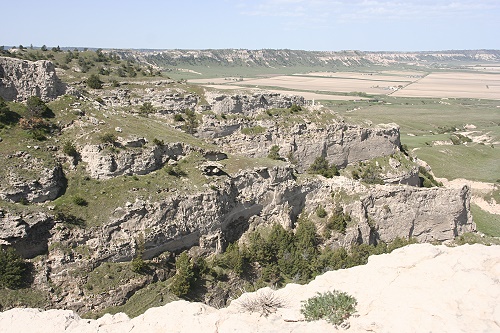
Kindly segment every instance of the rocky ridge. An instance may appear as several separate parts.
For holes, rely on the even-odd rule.
[[[199,65],[215,67],[220,66],[280,67],[284,66],[339,67],[348,67],[380,65],[385,66],[399,64],[426,66],[434,66],[451,62],[465,63],[491,61],[499,61],[500,57],[499,50],[465,50],[417,52],[375,52],[353,51],[313,51],[291,50],[270,50],[222,49],[220,50],[156,50],[139,52],[133,51],[121,51],[123,56],[147,62],[164,67],[177,67]]]
[[[32,96],[37,96],[46,101],[54,99],[59,96],[64,94],[66,90],[66,86],[60,81],[56,74],[55,68],[52,62],[43,60],[34,62],[10,58],[0,57],[0,96],[6,100],[11,101],[23,101]]]
[[[421,189],[405,185],[365,187],[357,182],[343,177],[332,179],[318,178],[298,182],[291,167],[261,168],[250,171],[243,171],[227,179],[214,190],[207,190],[192,194],[172,193],[161,201],[135,200],[115,209],[108,222],[101,226],[89,228],[68,228],[50,216],[36,223],[45,227],[44,237],[36,237],[42,246],[32,248],[29,256],[44,253],[48,246],[52,248],[45,260],[38,261],[38,286],[45,289],[48,281],[65,291],[54,296],[54,305],[83,312],[123,302],[124,294],[115,290],[107,296],[107,302],[91,296],[79,287],[87,280],[68,283],[67,275],[79,271],[91,269],[105,262],[128,262],[137,254],[137,235],[144,235],[144,259],[153,258],[166,251],[173,252],[197,246],[206,253],[221,252],[229,242],[237,241],[249,230],[253,230],[258,226],[279,223],[286,228],[294,228],[297,217],[301,212],[315,220],[315,209],[321,204],[330,215],[338,206],[352,217],[345,234],[334,232],[325,243],[332,247],[349,246],[354,243],[376,244],[381,241],[390,242],[397,237],[413,237],[422,242],[451,240],[461,234],[475,229],[469,210],[470,194],[468,187],[452,191],[445,189]],[[3,242],[22,249],[33,240],[32,232],[20,222],[26,220],[27,216],[8,216],[3,218]],[[122,285],[130,289],[137,282],[131,281]],[[87,255],[83,257],[79,248],[85,248]],[[316,221],[321,231],[322,221]]]
[[[204,304],[181,301],[170,303],[162,307],[150,309],[144,314],[132,319],[122,313],[104,316],[96,320],[84,320],[70,310],[14,309],[0,313],[0,329],[6,333],[25,331],[36,332],[154,332],[158,331],[199,332],[277,332],[346,331],[341,328],[336,328],[324,321],[306,322],[300,312],[300,302],[325,291],[340,290],[348,293],[357,299],[357,313],[349,319],[349,332],[427,332],[431,331],[448,332],[495,332],[500,330],[500,309],[497,301],[500,296],[500,289],[497,279],[500,272],[500,246],[466,245],[453,248],[420,244],[407,246],[390,254],[369,257],[368,265],[325,273],[306,285],[289,284],[285,288],[275,291],[269,289],[243,295],[227,308],[217,310]],[[249,299],[255,299],[264,294],[272,294],[284,304],[266,317],[257,312],[249,313],[242,304]]]

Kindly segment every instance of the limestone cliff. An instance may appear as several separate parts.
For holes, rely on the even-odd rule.
[[[22,101],[31,96],[37,96],[45,100],[51,100],[65,93],[66,87],[57,77],[54,65],[49,61],[41,60],[35,62],[10,58],[0,57],[0,96],[6,100],[13,101]]]
[[[325,157],[329,162],[341,167],[360,161],[364,161],[383,156],[388,156],[399,151],[400,141],[399,127],[395,124],[381,125],[374,127],[364,127],[338,122],[319,126],[314,123],[306,122],[294,125],[290,128],[267,122],[260,122],[258,126],[262,129],[262,133],[255,133],[247,134],[243,131],[235,129],[213,139],[214,143],[230,153],[237,153],[252,157],[267,157],[272,146],[276,145],[280,147],[280,156],[294,162],[300,171],[307,169],[317,157]]]
[[[216,93],[211,93],[207,92],[205,95],[206,100],[211,106],[212,111],[217,114],[242,114],[248,116],[264,110],[275,108],[290,108],[293,104],[300,105],[305,105],[305,99],[300,96],[291,96],[274,93],[267,93],[248,95],[237,94],[233,95],[223,95]]]

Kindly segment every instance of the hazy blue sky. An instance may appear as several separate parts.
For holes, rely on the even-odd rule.
[[[466,49],[500,49],[500,0],[324,0],[144,0],[140,1],[90,0],[75,1],[49,0],[4,0],[1,5],[1,20],[0,45],[69,46],[112,48],[195,49],[220,48],[246,48],[250,49],[279,48],[311,50],[381,50],[400,51]]]

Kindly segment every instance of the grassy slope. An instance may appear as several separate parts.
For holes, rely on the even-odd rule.
[[[489,133],[495,143],[500,141],[500,109],[496,107],[500,102],[492,101],[461,99],[455,99],[446,101],[451,105],[441,104],[439,99],[423,99],[386,97],[382,99],[391,104],[383,103],[378,104],[366,102],[329,102],[328,105],[341,114],[348,120],[366,124],[366,120],[376,123],[394,122],[401,126],[401,141],[411,149],[416,149],[415,154],[420,158],[428,162],[437,176],[451,179],[458,178],[464,178],[481,181],[494,182],[499,178],[500,172],[500,148],[496,145],[484,144],[475,144],[452,146],[432,146],[433,141],[449,140],[450,133],[442,133],[445,128],[453,127],[460,128],[467,124],[473,124],[478,128],[474,129],[483,133]]]
[[[500,237],[500,215],[491,214],[481,209],[479,206],[472,204],[471,209],[472,215],[473,213],[474,221],[477,226],[477,230],[489,236],[496,237]]]

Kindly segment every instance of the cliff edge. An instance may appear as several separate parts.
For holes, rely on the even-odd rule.
[[[466,245],[458,247],[434,246],[427,244],[416,244],[399,249],[390,254],[370,257],[368,264],[349,269],[327,272],[306,285],[289,284],[285,288],[275,291],[266,288],[250,294],[244,294],[227,308],[217,310],[204,304],[181,301],[173,302],[161,307],[151,309],[142,315],[132,319],[122,313],[104,316],[96,320],[84,320],[70,310],[11,309],[0,314],[0,330],[5,333],[26,331],[35,332],[153,332],[165,331],[174,332],[318,332],[338,330],[352,332],[500,332],[500,285],[497,280],[500,275],[500,246]],[[349,319],[350,328],[336,328],[324,321],[305,322],[300,312],[301,302],[319,293],[334,290],[348,292],[357,299],[357,314]],[[258,297],[264,293],[271,293],[285,305],[266,317],[258,313],[247,313],[243,305],[246,299]]]

